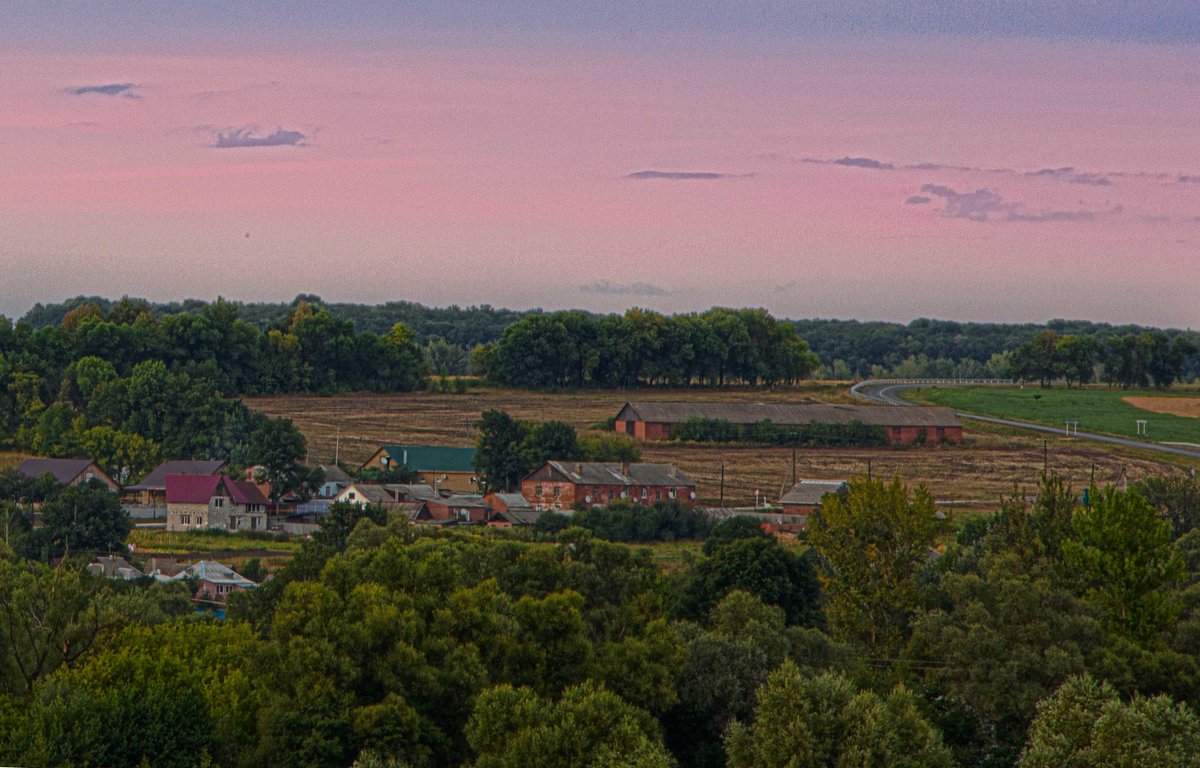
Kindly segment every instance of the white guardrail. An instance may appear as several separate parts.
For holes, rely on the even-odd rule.
[[[969,379],[930,378],[926,379],[870,379],[859,382],[852,386],[850,390],[851,395],[864,399],[879,402],[888,402],[882,398],[859,390],[861,388],[868,387],[901,385],[920,386],[1010,386],[1018,383],[1014,380],[1008,379]]]

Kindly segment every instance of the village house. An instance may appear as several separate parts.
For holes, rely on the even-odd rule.
[[[626,402],[615,417],[614,430],[644,441],[668,440],[676,426],[693,419],[724,421],[746,432],[756,424],[769,421],[777,427],[797,427],[811,424],[834,425],[849,425],[855,423],[882,428],[887,442],[892,444],[941,443],[962,443],[964,428],[952,409],[939,407],[871,405],[707,402]]]
[[[475,494],[455,494],[448,497],[424,500],[422,504],[424,510],[418,519],[437,521],[453,521],[461,523],[482,523],[486,521],[486,507],[482,496]]]
[[[90,575],[118,580],[132,581],[143,578],[145,574],[122,557],[118,556],[98,556],[94,561],[88,564],[87,569]]]
[[[673,464],[580,462],[549,461],[521,481],[521,493],[535,511],[572,509],[577,503],[586,506],[606,506],[614,500],[623,500],[644,504],[672,500],[688,504],[695,504],[695,483]]]
[[[334,503],[349,504],[361,507],[372,505],[393,505],[399,503],[394,493],[387,487],[382,485],[363,483],[352,483],[344,488],[334,499]]]
[[[778,500],[783,515],[799,517],[798,524],[805,528],[809,516],[820,508],[822,500],[825,496],[842,492],[847,486],[846,481],[840,480],[832,481],[802,479]]]
[[[74,486],[93,480],[99,481],[115,492],[120,488],[95,462],[89,459],[66,459],[30,458],[22,462],[17,468],[17,472],[33,480],[40,480],[44,475],[49,475],[59,484],[65,486]]]
[[[159,465],[136,484],[123,489],[121,497],[123,504],[159,507],[166,507],[166,479],[168,475],[183,475],[206,476],[216,475],[226,464],[221,460],[168,460]]]
[[[406,445],[383,445],[362,466],[363,470],[372,469],[383,470],[403,468],[415,473],[417,482],[429,485],[439,491],[448,491],[456,493],[470,493],[475,491],[478,481],[474,468],[475,449],[459,447]]]
[[[492,493],[484,496],[487,525],[495,527],[506,527],[531,525],[539,519],[542,513],[534,510],[531,504],[523,495],[516,493]]]
[[[353,482],[352,478],[340,467],[336,465],[322,465],[318,467],[324,474],[323,483],[317,491],[316,496],[321,499],[333,499],[347,486]]]
[[[202,560],[185,568],[170,576],[156,574],[155,578],[161,581],[181,581],[187,579],[195,579],[199,585],[193,599],[197,601],[224,604],[233,592],[249,590],[258,586],[255,582],[239,574],[231,568],[219,562],[206,560]]]
[[[246,481],[235,481],[224,475],[203,476],[183,475],[168,475],[166,479],[167,531],[215,528],[233,531],[248,530],[265,530],[267,526],[267,499],[254,483]]]

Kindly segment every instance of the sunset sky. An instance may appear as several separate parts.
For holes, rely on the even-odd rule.
[[[1200,328],[1200,2],[985,0],[813,2],[392,2],[78,2],[66,4],[11,0],[0,11],[0,90],[0,313],[18,317],[33,304],[84,294],[284,300],[304,291],[329,300],[619,310],[635,305],[671,312],[723,306],[762,306],[787,317],[1040,321],[1060,317]]]

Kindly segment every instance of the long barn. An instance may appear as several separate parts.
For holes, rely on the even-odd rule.
[[[888,442],[893,444],[934,443],[962,443],[963,426],[951,409],[942,407],[822,404],[683,402],[626,402],[615,418],[615,430],[645,441],[670,439],[675,426],[693,419],[721,420],[744,429],[767,420],[780,427],[819,424],[847,425],[855,422],[884,428]]]

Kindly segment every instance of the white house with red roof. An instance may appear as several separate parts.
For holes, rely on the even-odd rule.
[[[166,475],[167,530],[174,531],[215,528],[233,531],[266,529],[268,500],[254,483],[246,481],[236,481],[224,475],[172,475]]]

